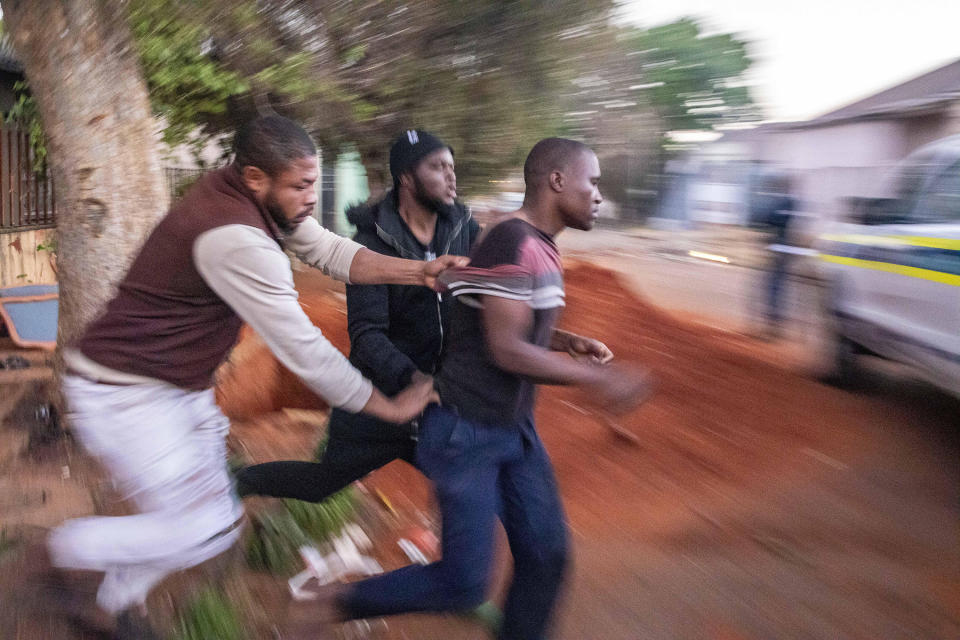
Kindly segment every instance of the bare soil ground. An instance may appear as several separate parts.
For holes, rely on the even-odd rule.
[[[595,639],[950,639],[960,637],[960,438],[960,403],[894,371],[875,375],[856,394],[822,385],[786,366],[779,347],[670,314],[637,296],[611,272],[583,263],[569,263],[564,328],[603,339],[621,359],[647,363],[659,380],[658,393],[644,406],[615,424],[636,440],[617,436],[592,400],[570,389],[545,388],[536,411],[539,428],[553,459],[574,536],[574,562],[566,595],[557,615],[556,638]],[[116,508],[93,467],[66,442],[26,449],[27,418],[13,410],[0,433],[0,524],[13,542],[0,551],[0,638],[82,638],[63,624],[36,614],[22,599],[31,571],[24,544],[66,517]],[[246,335],[219,376],[220,403],[235,422],[230,446],[251,461],[309,457],[322,432],[326,408],[270,356],[255,335]],[[377,542],[377,556],[388,570],[407,562],[394,543],[413,526],[437,527],[426,480],[398,461],[364,481],[361,517]],[[398,616],[366,627],[318,628],[315,636],[436,639],[487,637],[477,625],[451,616]],[[252,638],[272,638],[288,607],[282,579],[234,570],[227,587],[244,605]],[[347,348],[343,296],[324,279],[305,272],[296,274],[304,309],[338,347]],[[189,580],[181,577],[160,588],[151,603],[158,625],[173,615],[175,595]],[[506,556],[498,569],[498,592],[508,575]],[[269,508],[269,500],[251,500],[249,509]]]

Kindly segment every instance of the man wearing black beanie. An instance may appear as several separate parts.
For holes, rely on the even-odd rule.
[[[346,214],[358,230],[353,240],[380,254],[428,261],[441,254],[467,255],[480,229],[467,208],[456,200],[456,181],[452,149],[437,137],[423,130],[407,130],[394,141],[389,155],[393,187],[378,203],[354,206]],[[452,302],[447,294],[439,294],[426,287],[383,285],[347,285],[348,328],[351,342],[350,360],[384,395],[393,396],[413,380],[435,375],[440,361]],[[330,417],[327,445],[320,462],[278,461],[246,467],[236,474],[239,495],[263,495],[319,502],[368,473],[398,458],[414,464],[416,421],[400,427],[366,416],[333,409]]]

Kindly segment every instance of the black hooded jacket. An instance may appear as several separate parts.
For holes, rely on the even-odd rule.
[[[441,295],[423,286],[403,285],[347,285],[348,327],[351,345],[350,361],[386,395],[392,396],[408,385],[415,369],[434,375],[439,364],[453,299],[447,294]],[[372,250],[385,255],[421,260],[425,259],[425,249],[416,239],[398,213],[390,192],[381,201],[372,205],[358,205],[347,210],[347,219],[358,228],[354,240]],[[446,254],[467,255],[479,232],[479,226],[465,206],[458,203],[438,216],[433,245],[437,256]]]

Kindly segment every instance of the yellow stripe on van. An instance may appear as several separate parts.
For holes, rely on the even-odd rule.
[[[826,262],[881,271],[938,282],[952,286],[960,286],[960,275],[951,274],[937,271],[883,262],[851,258],[826,254],[821,254],[820,258]]]
[[[862,234],[825,234],[820,237],[828,241],[870,246],[889,247],[893,248],[905,246],[912,246],[960,251],[960,239],[931,237],[907,236],[889,236]]]
[[[928,237],[898,236],[891,236],[907,244],[914,246],[952,250],[956,250],[960,251],[960,239],[955,239]]]

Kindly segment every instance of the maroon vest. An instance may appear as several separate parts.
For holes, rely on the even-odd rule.
[[[170,211],[150,235],[103,314],[89,326],[77,345],[84,355],[102,365],[120,371],[162,380],[183,388],[198,390],[212,386],[214,372],[235,343],[242,322],[236,314],[204,281],[195,267],[192,254],[194,242],[200,234],[220,226],[240,223],[259,229],[280,242],[280,235],[275,223],[243,184],[237,166],[232,165],[206,174]]]

